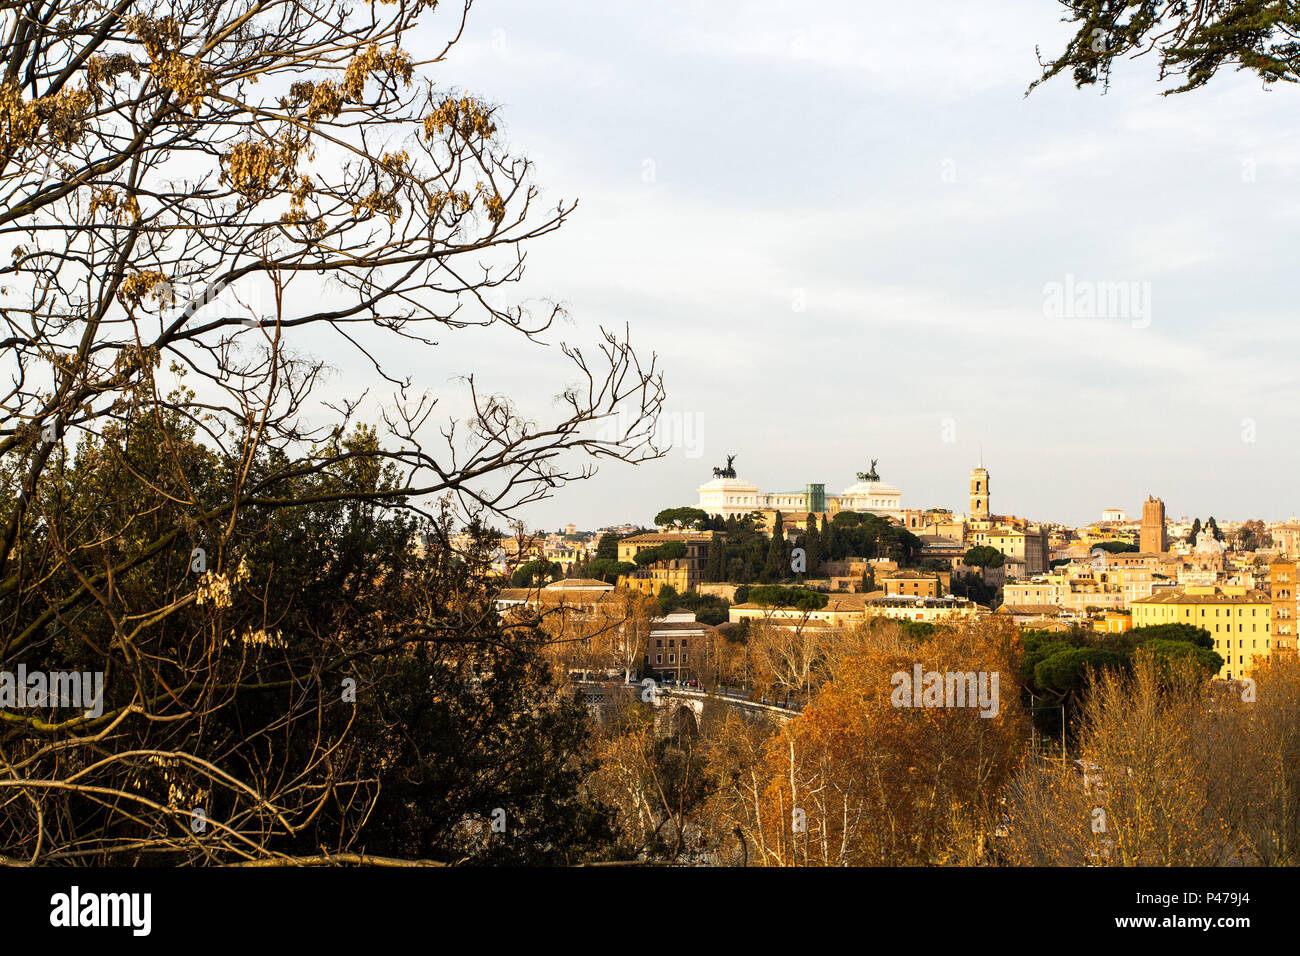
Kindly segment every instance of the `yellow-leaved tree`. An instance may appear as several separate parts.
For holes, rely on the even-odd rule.
[[[937,628],[927,640],[916,640],[889,629],[862,636],[855,653],[832,662],[830,675],[798,718],[787,721],[755,754],[738,735],[732,746],[716,748],[715,774],[729,778],[744,792],[743,800],[732,795],[715,802],[713,827],[720,842],[730,832],[746,841],[745,855],[751,865],[927,865],[981,862],[997,817],[996,794],[1021,762],[1026,725],[1015,674],[1019,645],[1014,628],[989,622]]]

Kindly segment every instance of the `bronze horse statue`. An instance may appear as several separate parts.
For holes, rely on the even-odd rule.
[[[865,482],[875,482],[880,480],[876,470],[878,459],[871,459],[871,468],[869,472],[857,472],[857,480]]]

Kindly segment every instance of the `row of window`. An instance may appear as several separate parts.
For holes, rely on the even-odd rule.
[[[1266,611],[1269,610],[1258,606],[1250,606],[1250,616],[1254,617],[1262,610]],[[1176,609],[1163,608],[1161,609],[1162,616],[1166,616],[1171,611],[1176,617]],[[1226,608],[1222,616],[1233,617],[1232,608]],[[1237,608],[1237,616],[1245,616],[1245,608]],[[1192,610],[1189,608],[1184,611],[1184,617],[1192,617]],[[1200,608],[1200,616],[1204,617],[1208,616],[1205,608]],[[1221,609],[1217,607],[1214,610],[1214,616],[1219,618]]]
[[[1258,649],[1258,642],[1256,639],[1252,639],[1252,648]],[[1220,649],[1221,643],[1217,638],[1215,641],[1215,646],[1216,650]],[[1266,637],[1265,642],[1266,648],[1271,646],[1271,641]],[[1239,648],[1244,648],[1244,639],[1239,639]],[[1231,643],[1229,638],[1225,643],[1228,646],[1224,649],[1230,649]]]

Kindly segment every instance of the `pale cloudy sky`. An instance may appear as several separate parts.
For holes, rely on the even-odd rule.
[[[1038,71],[1034,46],[1056,53],[1068,32],[1053,0],[895,4],[833,0],[631,4],[600,0],[478,0],[465,37],[434,78],[497,104],[510,143],[536,161],[545,198],[581,200],[570,224],[532,247],[524,294],[561,300],[574,320],[550,338],[592,343],[597,326],[631,326],[634,344],[660,353],[669,394],[666,426],[680,437],[666,459],[634,468],[613,464],[527,512],[536,527],[648,522],[661,507],[695,502],[695,488],[731,453],[741,476],[774,491],[820,481],[837,493],[873,458],[909,507],[966,507],[967,474],[983,448],[996,512],[1083,523],[1116,506],[1137,514],[1148,492],[1162,496],[1171,515],[1284,518],[1300,510],[1291,477],[1300,465],[1300,388],[1296,376],[1295,267],[1300,209],[1299,90],[1272,89],[1236,73],[1197,93],[1160,98],[1151,60],[1124,65],[1106,95],[1059,80],[1023,96]],[[422,375],[435,392],[472,366],[488,386],[522,397],[555,396],[567,382],[560,354],[489,333],[455,333]],[[1150,318],[1047,316],[1045,287],[1070,275],[1078,282],[1150,283]]]

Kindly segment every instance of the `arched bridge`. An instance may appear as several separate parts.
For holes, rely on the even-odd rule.
[[[649,704],[655,708],[654,724],[660,736],[697,735],[708,704],[732,710],[750,717],[765,717],[783,723],[798,715],[800,708],[794,705],[785,707],[753,700],[735,693],[709,693],[704,691],[646,683],[628,683],[616,679],[606,681],[576,680],[572,683],[585,697],[589,708],[600,717],[614,704]]]

